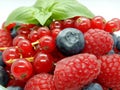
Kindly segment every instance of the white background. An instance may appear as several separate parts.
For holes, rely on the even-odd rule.
[[[78,1],[90,9],[95,15],[99,15],[103,16],[106,20],[109,20],[113,18],[120,18],[120,0],[78,0]],[[29,6],[34,4],[36,0],[0,0],[0,27],[1,25],[6,19],[10,13],[11,12],[18,7],[23,6]]]

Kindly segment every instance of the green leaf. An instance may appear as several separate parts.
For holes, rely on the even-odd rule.
[[[43,12],[42,11],[38,13],[35,15],[35,17],[39,22],[41,25],[44,25],[48,19],[49,19],[52,14],[52,13],[47,11]]]
[[[86,7],[78,2],[77,0],[56,0],[56,1],[53,7],[52,6],[52,10],[53,14],[52,17],[57,20],[61,20],[69,18],[76,16],[84,16],[88,18],[90,18],[94,17],[93,13]]]
[[[40,13],[39,12],[39,9],[32,7],[20,7],[16,9],[8,16],[8,17],[6,21],[5,26],[6,26],[11,23],[16,22],[20,23],[24,23],[37,24],[39,23],[37,19],[35,18],[36,14]]]
[[[84,16],[89,18],[93,18],[94,16],[93,14],[88,8],[81,4],[76,0],[46,0],[48,1],[42,0],[37,0],[37,1],[34,6],[35,7],[42,11],[43,13],[43,11],[52,12],[52,14],[50,18],[58,20],[63,20],[69,18],[71,18],[75,16]]]
[[[44,0],[37,0],[35,4],[34,3],[34,7],[40,8],[38,9],[44,12],[45,11],[51,11],[52,6],[54,6],[55,2],[55,0],[46,0],[48,1]]]

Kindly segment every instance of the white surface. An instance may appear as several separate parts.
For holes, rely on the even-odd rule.
[[[109,20],[116,17],[116,18],[120,18],[120,0],[77,0],[81,3],[90,9],[95,15],[99,15],[103,16],[106,20]],[[29,6],[34,4],[36,0],[1,0],[0,5],[0,27],[1,25],[6,19],[10,12],[11,12],[18,7],[23,6]]]

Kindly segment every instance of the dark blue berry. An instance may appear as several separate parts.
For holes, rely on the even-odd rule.
[[[108,52],[109,55],[114,54],[115,54],[115,51],[113,49]]]
[[[16,26],[11,29],[11,34],[12,38],[16,37],[17,35],[17,29],[20,27],[21,23],[16,23]]]
[[[22,90],[24,89],[18,86],[10,86],[6,88],[8,89],[6,90]]]
[[[116,48],[117,40],[117,36],[115,34],[111,34],[114,42],[113,47],[114,48]]]
[[[0,66],[0,85],[5,86],[8,84],[9,79],[9,75],[8,74],[2,66]]]
[[[100,84],[96,83],[93,83],[89,84],[89,85],[84,87],[82,90],[103,90],[102,86]]]
[[[64,55],[68,56],[80,53],[83,49],[84,48],[85,42],[84,37],[82,32],[77,29],[73,28],[65,28],[67,29],[63,29],[58,35],[56,39],[56,44],[58,48]]]
[[[5,67],[5,63],[3,62],[2,53],[1,51],[0,53],[0,66],[1,66]]]
[[[117,42],[116,47],[119,51],[120,49],[120,36],[117,37]]]
[[[14,27],[11,31],[11,34],[12,38],[13,38],[17,36],[17,33],[15,28]]]

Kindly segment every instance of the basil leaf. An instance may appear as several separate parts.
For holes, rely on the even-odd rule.
[[[76,16],[84,16],[88,18],[90,18],[94,17],[93,13],[86,7],[78,2],[77,0],[56,0],[56,1],[53,7],[52,6],[52,10],[53,14],[52,17],[57,20],[61,20],[69,18]]]
[[[39,24],[38,20],[35,18],[36,14],[39,13],[39,9],[32,7],[20,7],[16,9],[8,16],[8,17],[6,21],[5,26],[6,26],[11,23],[15,22],[22,23],[26,23],[35,24]]]
[[[35,15],[35,17],[39,22],[41,25],[44,25],[48,19],[49,19],[52,14],[51,12],[46,11],[42,12],[42,11],[38,13]]]
[[[55,0],[46,0],[48,1],[44,0],[37,0],[35,4],[34,3],[34,7],[40,8],[39,9],[39,10],[44,11],[48,10],[46,11],[51,11],[52,6],[54,6],[55,2]]]

